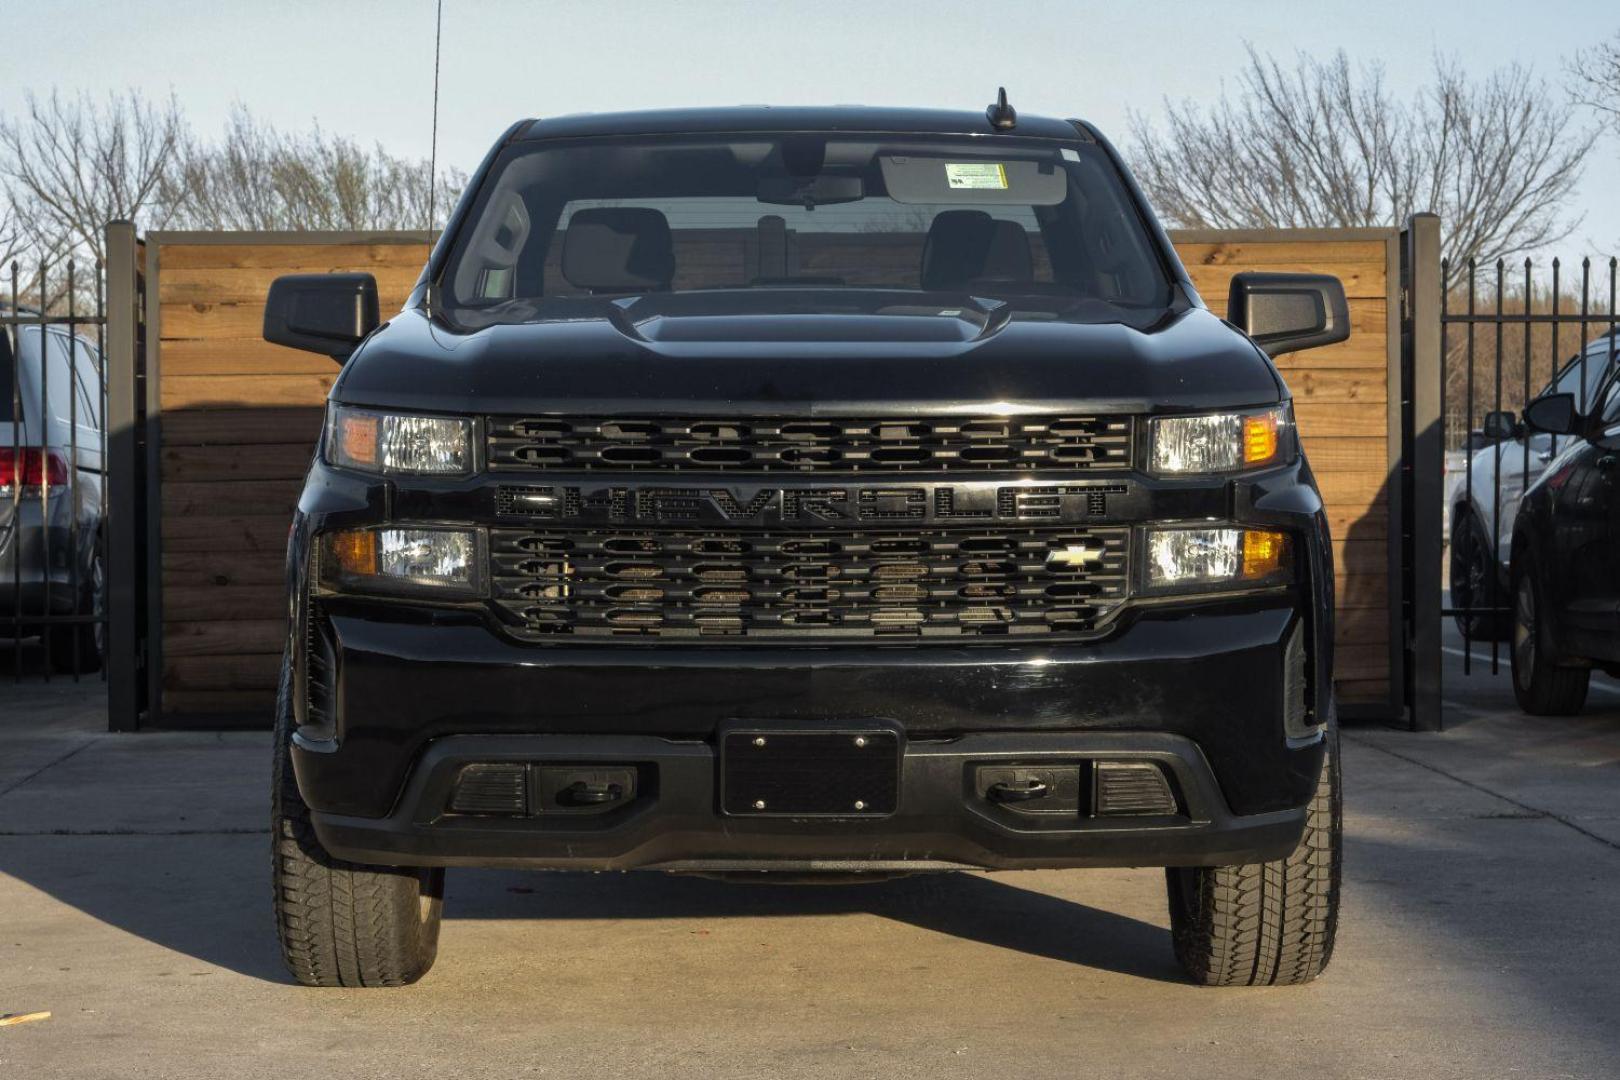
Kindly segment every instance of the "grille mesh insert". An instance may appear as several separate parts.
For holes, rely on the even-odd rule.
[[[490,417],[487,422],[489,467],[498,470],[610,470],[618,472],[691,471],[804,473],[918,470],[964,471],[1125,469],[1131,464],[1131,418],[1067,416],[1002,418],[781,420],[534,418]]]
[[[621,638],[672,639],[798,639],[1039,638],[1091,632],[1126,596],[1129,530],[1122,528],[1044,528],[985,531],[919,530],[836,534],[612,530],[495,530],[490,534],[494,599],[514,633],[537,639]]]

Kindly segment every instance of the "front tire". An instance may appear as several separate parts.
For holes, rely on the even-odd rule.
[[[1342,841],[1342,803],[1338,732],[1331,720],[1325,737],[1325,754],[1317,788],[1309,805],[1305,830],[1296,849],[1281,861],[1220,867],[1172,868],[1166,870],[1173,944],[1177,959],[1194,982],[1208,986],[1275,986],[1304,984],[1315,978],[1327,967],[1334,946],[1339,906]]]
[[[292,719],[290,666],[284,658],[278,694],[272,784],[272,874],[274,914],[284,962],[292,976],[307,987],[401,986],[418,980],[435,960],[442,912],[443,870],[360,865],[333,858],[321,847],[296,784],[290,758]]]
[[[1493,581],[1499,581],[1493,555],[1484,529],[1471,511],[1463,510],[1458,513],[1452,529],[1450,555],[1450,593],[1453,607],[1460,610],[1488,608],[1506,602],[1499,587],[1493,587]],[[1511,621],[1499,612],[1477,611],[1472,615],[1454,615],[1458,631],[1467,639],[1486,641],[1507,640]]]
[[[1531,715],[1546,716],[1570,716],[1580,712],[1587,698],[1591,673],[1589,668],[1560,666],[1548,620],[1548,613],[1534,555],[1527,549],[1522,559],[1515,559],[1514,578],[1514,607],[1511,664],[1515,697],[1522,710]]]

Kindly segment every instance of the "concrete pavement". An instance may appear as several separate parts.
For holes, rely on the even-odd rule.
[[[51,1010],[51,1020],[0,1030],[0,1076],[17,1078],[391,1076],[983,1076],[988,1074],[1160,1077],[1603,1077],[1620,1074],[1620,690],[1594,694],[1586,714],[1569,721],[1532,720],[1513,712],[1503,677],[1449,673],[1448,732],[1436,737],[1361,727],[1347,731],[1347,870],[1339,949],[1326,976],[1305,989],[1206,991],[1182,983],[1168,947],[1161,873],[1153,870],[957,875],[853,886],[771,888],[651,875],[450,874],[439,963],[421,984],[399,991],[311,991],[288,984],[275,953],[268,898],[267,739],[263,734],[106,734],[96,687],[0,683],[0,1014]]]

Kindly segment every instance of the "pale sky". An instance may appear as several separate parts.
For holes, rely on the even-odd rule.
[[[1244,64],[1244,42],[1285,57],[1301,49],[1325,54],[1342,45],[1354,59],[1378,59],[1395,89],[1405,92],[1424,82],[1437,49],[1480,72],[1515,59],[1561,85],[1563,59],[1620,28],[1620,5],[1611,0],[1526,4],[1524,0],[1424,3],[1419,0],[1181,3],[1118,0],[1111,4],[1033,0],[814,0],[787,2],[612,2],[445,0],[439,131],[439,160],[470,170],[510,121],[528,116],[682,105],[851,103],[983,108],[1001,83],[1021,111],[1086,118],[1126,145],[1128,109],[1157,113],[1165,96],[1210,101]],[[322,127],[416,157],[429,153],[434,0],[255,0],[0,0],[0,38],[5,40],[0,111],[15,112],[27,91],[142,89],[154,96],[174,91],[194,125],[204,133],[219,130],[234,100],[282,128]],[[1575,210],[1585,222],[1556,252],[1566,257],[1620,252],[1620,141],[1609,136],[1590,159]]]

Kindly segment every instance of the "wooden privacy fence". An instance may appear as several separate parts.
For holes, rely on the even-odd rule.
[[[376,275],[384,313],[401,307],[425,260],[430,237],[424,233],[351,234],[155,232],[146,237],[144,255],[146,498],[159,512],[147,532],[146,565],[158,585],[147,599],[147,712],[150,719],[252,716],[268,724],[285,630],[284,559],[288,524],[320,429],[323,402],[340,368],[327,358],[267,344],[260,337],[264,296],[272,279],[286,273],[365,271]],[[1398,531],[1392,527],[1390,484],[1400,452],[1399,421],[1401,328],[1392,296],[1399,296],[1401,234],[1395,229],[1312,231],[1180,232],[1172,237],[1206,303],[1223,314],[1229,278],[1242,270],[1310,271],[1338,275],[1349,297],[1352,335],[1342,344],[1278,360],[1295,397],[1300,433],[1329,508],[1336,560],[1338,613],[1336,683],[1346,711],[1397,714],[1401,706],[1398,603],[1390,584],[1400,578]]]

